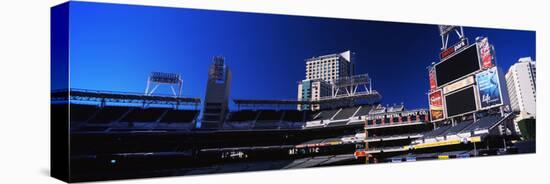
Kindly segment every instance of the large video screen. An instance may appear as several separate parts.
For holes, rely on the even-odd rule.
[[[452,94],[445,96],[447,115],[447,117],[449,117],[469,112],[473,111],[477,109],[476,105],[474,92],[473,87],[469,87],[467,88]]]
[[[436,71],[437,85],[440,86],[448,83],[454,80],[471,73],[480,69],[479,62],[478,52],[475,44],[457,54],[443,61],[435,66]]]

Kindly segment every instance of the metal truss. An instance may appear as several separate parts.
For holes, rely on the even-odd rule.
[[[152,72],[148,78],[147,80],[147,84],[145,92],[145,95],[150,96],[151,96],[160,85],[168,85],[170,88],[174,97],[178,97],[181,96],[183,81],[180,74],[168,73],[156,72]],[[177,87],[177,91],[175,88],[173,87]]]
[[[441,50],[443,51],[447,49],[448,47],[448,45],[450,33],[454,31],[460,40],[464,39],[464,31],[462,26],[446,25],[439,25],[439,30],[441,38],[442,43],[442,47]]]

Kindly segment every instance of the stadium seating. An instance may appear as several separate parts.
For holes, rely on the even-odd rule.
[[[359,110],[356,114],[355,116],[363,116],[368,115],[371,110],[372,110],[372,106],[366,105],[365,106],[361,106],[361,110],[360,108]]]
[[[399,139],[406,139],[410,137],[412,138],[419,137],[423,134],[417,133],[408,133],[406,134],[391,135],[375,136],[370,136],[368,139],[369,142],[372,141],[392,140]]]
[[[458,123],[454,126],[450,128],[441,134],[444,135],[450,135],[459,133],[461,131],[465,128],[469,126],[473,123],[473,120],[471,120],[467,121]]]
[[[466,133],[482,129],[487,129],[497,123],[503,118],[499,116],[501,115],[493,115],[489,116],[480,118],[476,121],[470,120],[462,122],[457,123],[455,126],[448,125],[442,126],[432,131],[428,132],[424,134],[423,138],[431,138],[439,136],[445,136],[454,135],[462,133]]]
[[[306,168],[313,167],[319,165],[324,162],[327,161],[330,156],[317,156],[319,157],[315,157],[307,161],[295,166],[294,168]]]
[[[339,113],[335,115],[333,119],[337,120],[340,119],[347,119],[351,117],[356,112],[359,107],[352,107],[350,108],[344,108],[339,112],[337,112]]]
[[[86,105],[74,104],[70,104],[70,115],[71,121],[82,122],[87,121],[93,114],[97,112],[98,108],[98,106],[96,105]]]
[[[321,156],[302,158],[291,160],[260,161],[258,161],[247,163],[233,163],[219,164],[206,167],[199,167],[187,169],[184,174],[186,175],[205,174],[230,172],[247,171],[274,170],[272,169],[283,169],[304,168],[321,166],[335,164],[356,159],[353,154],[342,154],[344,155],[325,156]]]
[[[281,120],[283,114],[282,111],[268,110],[263,110],[259,111],[259,116],[257,120],[260,121],[266,120],[270,121],[277,121]]]
[[[123,122],[156,122],[167,109],[163,108],[134,108],[120,121]]]
[[[263,161],[265,162],[257,162],[253,164],[249,164],[247,170],[252,171],[270,170],[271,169],[283,167],[281,166],[278,167],[274,165],[278,165],[276,163],[267,161]]]
[[[353,154],[348,154],[344,155],[336,155],[332,157],[331,157],[326,161],[320,164],[321,166],[325,165],[329,165],[338,163],[343,161],[352,160],[356,159]]]
[[[245,122],[247,121],[242,122],[232,121],[233,122],[227,121],[223,123],[223,129],[235,130],[239,130],[252,129],[253,125],[253,122],[251,121]]]
[[[314,117],[314,120],[327,120],[332,118],[340,109],[335,109],[331,110],[321,111],[321,112],[318,116]]]
[[[128,110],[129,112],[130,107],[114,106],[105,106],[100,109],[94,117],[87,122],[89,123],[96,124],[101,124],[110,123],[116,121],[122,117]]]
[[[281,126],[280,125],[279,121],[257,121],[254,125],[253,129],[277,129]]]
[[[305,123],[305,122],[286,121],[284,121],[280,123],[280,127],[278,128],[285,129],[300,129],[304,127]]]
[[[347,123],[347,121],[341,121],[339,122],[332,122],[328,124],[327,123],[327,127],[342,126],[346,125]]]
[[[198,110],[168,110],[164,116],[162,118],[160,122],[171,123],[184,123],[193,122],[196,118],[199,112]]]
[[[387,109],[387,112],[399,112],[404,110],[404,105],[400,104],[402,105],[396,105],[392,106]]]
[[[446,126],[442,126],[433,130],[434,131],[430,131],[425,133],[424,134],[423,138],[431,138],[439,136],[452,127],[450,126],[452,125],[444,125]]]
[[[324,126],[324,122],[322,120],[320,121],[310,121],[306,122],[306,126],[304,127],[308,128],[317,127],[322,127]]]
[[[303,122],[305,117],[305,112],[296,110],[285,110],[284,113],[283,121],[299,122]]]
[[[414,158],[415,160],[428,159],[434,159],[438,157],[440,155],[446,155],[450,157],[451,158],[459,158],[463,156],[469,156],[474,154],[474,150],[457,150],[459,151],[440,152],[430,153],[412,154],[410,153],[387,158],[385,159],[386,161],[399,160],[406,160],[406,158]]]
[[[87,132],[101,132],[105,131],[111,127],[108,126],[81,126],[83,127],[74,128],[73,131],[76,130],[76,131]],[[71,128],[73,128],[72,126]]]
[[[312,116],[311,111],[285,110],[260,110],[256,111],[248,110],[244,110],[240,111],[236,111],[229,114],[227,119],[224,123],[223,128],[226,129],[300,129],[304,127],[304,120],[307,120],[307,118]]]
[[[374,108],[368,113],[371,114],[381,114],[386,112],[386,108],[384,107],[379,106],[379,107]]]
[[[504,119],[499,115],[491,115],[489,116],[480,118],[474,123],[467,127],[463,130],[460,132],[470,132],[482,129],[487,129],[496,124],[502,119]]]
[[[313,112],[311,111],[304,111],[305,120],[308,121],[314,120],[312,119],[315,117]]]
[[[255,120],[258,113],[257,111],[247,110],[241,110],[243,111],[238,111],[232,112],[229,116],[228,121],[233,122],[249,121],[253,121]]]

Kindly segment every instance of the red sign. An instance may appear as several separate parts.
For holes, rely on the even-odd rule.
[[[482,69],[487,69],[493,67],[493,55],[491,52],[491,48],[487,38],[483,38],[478,42],[478,46],[481,60],[482,64]]]
[[[449,47],[451,48],[448,48],[442,52],[440,54],[440,58],[443,59],[455,52],[455,51],[454,47]]]
[[[434,91],[437,87],[435,72],[435,69],[431,69],[429,73],[429,79],[430,87],[430,91]]]
[[[431,120],[434,121],[439,120],[444,118],[443,111],[443,103],[442,94],[441,90],[439,90],[429,94],[429,101]]]
[[[440,53],[440,56],[441,60],[442,60],[459,50],[464,47],[467,46],[467,41],[468,40],[464,39],[459,42],[451,47],[448,48]]]
[[[355,150],[354,156],[357,158],[361,157],[365,157],[366,156],[366,152],[363,150],[357,150],[356,152]]]

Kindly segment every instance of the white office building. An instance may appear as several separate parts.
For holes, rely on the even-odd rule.
[[[518,62],[512,65],[506,74],[506,81],[510,99],[510,104],[513,111],[525,113],[535,116],[536,114],[536,67],[535,62],[529,56],[524,58],[520,58]]]
[[[346,51],[338,54],[333,54],[316,57],[311,57],[313,58],[306,59],[306,73],[305,80],[321,79],[330,83],[334,80],[338,79],[341,77],[346,77],[352,75],[351,53],[350,51]]]

